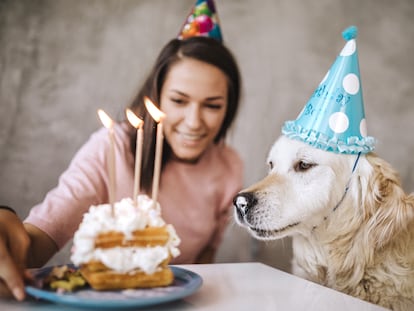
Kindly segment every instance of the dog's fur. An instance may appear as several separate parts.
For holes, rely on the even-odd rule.
[[[281,136],[276,142],[269,153],[268,160],[270,171],[267,177],[239,193],[234,200],[236,220],[239,224],[246,227],[254,237],[264,240],[278,239],[287,236],[292,236],[293,253],[292,270],[294,274],[345,293],[394,310],[414,310],[414,194],[406,195],[402,189],[398,175],[389,164],[373,153],[361,155],[353,173],[353,167],[358,156],[338,154],[317,149],[304,143]]]

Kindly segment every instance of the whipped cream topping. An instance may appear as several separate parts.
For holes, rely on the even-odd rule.
[[[82,222],[79,227],[74,236],[71,260],[76,266],[94,260],[100,261],[110,268],[118,272],[123,273],[129,272],[138,269],[142,270],[148,274],[155,272],[158,265],[170,256],[175,257],[181,253],[177,247],[181,242],[172,225],[167,225],[161,216],[161,209],[159,203],[154,201],[146,195],[139,195],[137,199],[137,207],[131,198],[126,198],[114,204],[113,212],[110,204],[104,204],[96,206],[91,206],[88,212],[84,214]],[[99,234],[111,231],[122,232],[127,240],[132,237],[132,232],[138,230],[142,230],[149,226],[152,227],[159,227],[166,226],[170,236],[169,241],[163,246],[147,247],[118,247],[107,249],[95,248],[95,239]]]

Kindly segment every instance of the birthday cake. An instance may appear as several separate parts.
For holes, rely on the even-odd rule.
[[[136,204],[129,197],[113,204],[113,208],[110,204],[91,206],[89,210],[84,216],[82,221],[74,236],[71,260],[76,265],[80,267],[80,271],[91,287],[97,290],[104,290],[153,287],[170,285],[173,281],[174,277],[172,272],[168,265],[171,258],[178,256],[180,252],[178,248],[180,241],[173,226],[165,223],[160,214],[160,205],[145,195],[139,195]]]

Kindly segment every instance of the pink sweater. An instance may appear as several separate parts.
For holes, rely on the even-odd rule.
[[[167,223],[172,223],[182,241],[180,247],[181,255],[175,259],[172,263],[193,263],[201,251],[208,245],[213,248],[217,248],[221,241],[224,230],[228,222],[232,204],[233,197],[242,187],[242,175],[243,165],[241,160],[234,150],[222,144],[210,147],[197,164],[191,164],[174,161],[168,162],[161,175],[158,200],[161,206],[163,217]],[[25,221],[36,226],[48,234],[57,244],[59,248],[63,247],[72,237],[89,206],[107,203],[109,179],[106,165],[109,143],[107,130],[103,128],[93,134],[77,153],[71,162],[68,168],[61,176],[57,187],[50,191],[46,196],[43,202],[33,207]],[[115,148],[116,160],[116,201],[126,197],[132,197],[133,185],[134,160],[130,148],[126,124],[117,124],[115,128],[116,144]]]

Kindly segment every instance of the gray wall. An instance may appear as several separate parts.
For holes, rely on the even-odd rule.
[[[161,47],[177,33],[194,0],[94,0],[48,1],[0,0],[0,181],[0,203],[16,207],[23,218],[32,206],[42,200],[46,192],[56,184],[59,175],[67,166],[74,153],[99,125],[95,110],[102,108],[112,115],[120,117],[148,71]],[[226,43],[233,51],[240,64],[244,81],[243,105],[229,141],[240,153],[246,164],[245,185],[252,183],[266,174],[265,158],[272,143],[280,133],[280,127],[285,120],[295,118],[344,45],[341,35],[342,29],[353,24],[359,27],[358,43],[361,72],[369,134],[379,139],[377,152],[399,170],[406,190],[414,190],[414,124],[414,85],[414,0],[320,0],[316,1],[294,0],[216,0]],[[225,242],[219,253],[218,261],[261,261],[289,271],[288,261],[291,253],[289,240],[265,243],[254,241],[233,223],[227,232]],[[53,260],[67,261],[68,248]]]

